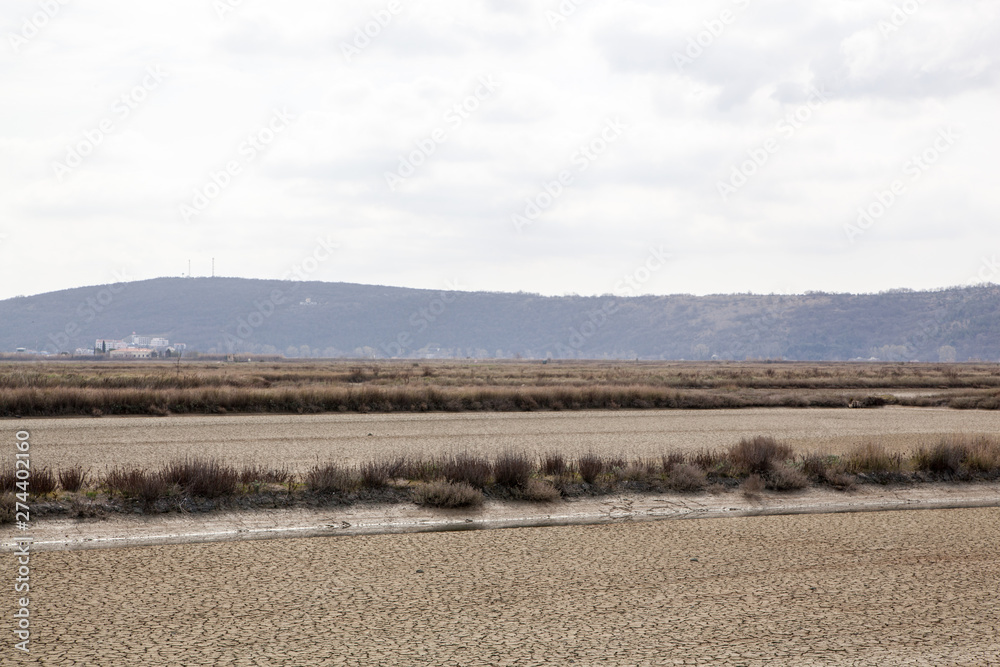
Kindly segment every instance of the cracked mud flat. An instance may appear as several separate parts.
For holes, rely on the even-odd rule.
[[[39,552],[32,555],[34,641],[28,661],[4,645],[4,664],[85,665],[274,665],[278,664],[421,665],[703,665],[989,665],[1000,655],[1000,607],[996,603],[996,583],[1000,576],[1000,508],[965,509],[739,517],[718,520],[629,522],[601,525],[229,542]]]
[[[960,411],[941,408],[888,408],[873,410],[825,409],[783,409],[555,412],[513,413],[352,414],[135,417],[0,420],[6,429],[28,428],[32,435],[33,463],[58,468],[79,462],[97,472],[120,465],[157,466],[185,456],[215,456],[236,464],[249,459],[302,472],[320,460],[353,463],[402,454],[421,456],[463,451],[492,455],[508,447],[540,454],[556,450],[572,457],[590,452],[629,456],[656,455],[669,450],[691,451],[728,448],[746,436],[772,435],[802,452],[817,451],[836,454],[848,451],[866,438],[877,438],[890,449],[905,451],[930,443],[944,433],[1000,433],[1000,411]]]
[[[738,495],[607,497],[543,506],[489,505],[481,512],[433,512],[406,505],[119,519],[102,522],[48,521],[38,523],[32,563],[32,653],[27,657],[0,645],[0,664],[87,665],[397,665],[680,665],[990,665],[1000,657],[1000,607],[995,603],[1000,570],[1000,510],[993,507],[866,512],[878,508],[1000,504],[999,485],[923,485],[908,489],[865,487],[852,495],[819,490],[749,502]],[[429,454],[467,449],[491,453],[508,445],[532,451],[639,453],[730,446],[743,435],[772,434],[804,450],[844,451],[866,436],[906,449],[938,432],[1000,432],[1000,414],[914,409],[877,410],[776,410],[424,415],[351,415],[32,420],[6,421],[32,431],[33,463],[55,467],[80,460],[98,471],[106,465],[155,464],[188,454],[255,459],[300,469],[329,458],[351,462],[397,453]],[[534,523],[592,523],[492,531],[463,529]],[[14,595],[2,596],[2,617],[12,619]],[[12,554],[4,547],[0,554],[10,577]],[[662,519],[727,516],[698,522]]]

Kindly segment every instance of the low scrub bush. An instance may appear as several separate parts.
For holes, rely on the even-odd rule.
[[[47,466],[42,468],[32,468],[30,471],[28,492],[34,496],[44,496],[55,491],[58,486],[56,476]]]
[[[465,483],[480,489],[485,488],[489,482],[492,472],[492,467],[489,461],[482,457],[465,453],[451,456],[443,460],[441,464],[441,471],[444,478],[448,481],[454,483]]]
[[[15,491],[17,481],[14,468],[8,464],[4,464],[2,468],[0,468],[0,493],[5,493]]]
[[[661,458],[661,466],[664,473],[669,475],[672,470],[678,465],[685,463],[686,460],[684,454],[679,452],[670,452],[662,455]]]
[[[426,459],[418,459],[407,457],[402,457],[393,462],[395,470],[394,478],[399,478],[426,482],[431,481],[441,476],[440,463],[438,460]]]
[[[782,464],[773,467],[767,476],[766,483],[767,488],[777,491],[787,491],[800,490],[809,486],[809,478],[801,471],[793,467]]]
[[[704,490],[707,484],[707,479],[705,471],[695,465],[687,464],[676,465],[667,478],[667,485],[671,490],[683,493],[692,493]]]
[[[187,458],[169,463],[163,471],[162,475],[167,484],[176,484],[193,496],[208,498],[216,498],[236,495],[239,489],[241,474],[233,467],[214,459]]]
[[[963,462],[967,458],[968,451],[965,443],[943,440],[936,445],[929,449],[923,447],[918,450],[913,458],[915,468],[921,471],[945,475],[956,475],[962,470]]]
[[[556,476],[560,476],[567,472],[568,467],[566,459],[562,454],[556,453],[549,453],[542,457],[541,464],[541,471],[543,475]]]
[[[360,481],[352,470],[331,463],[321,466],[315,466],[306,474],[305,483],[308,489],[314,492],[328,494],[328,493],[345,494],[349,493],[357,488]]]
[[[844,459],[845,466],[848,471],[854,473],[880,474],[901,472],[903,458],[901,454],[888,452],[881,443],[873,442],[866,442],[852,450]]]
[[[637,482],[647,482],[652,474],[656,474],[654,465],[654,472],[651,473],[646,461],[636,461],[623,468],[616,468],[615,471],[616,478],[622,481]]]
[[[548,481],[537,479],[530,479],[519,495],[521,499],[533,502],[553,502],[561,498],[561,493]]]
[[[730,461],[724,453],[715,450],[703,449],[695,454],[690,458],[690,462],[696,466],[707,472],[718,472],[722,471],[730,465]]]
[[[805,456],[802,461],[802,472],[811,480],[818,483],[825,483],[828,475],[830,471],[830,467],[834,459],[829,455],[812,453]]]
[[[419,485],[413,490],[411,498],[416,504],[427,507],[446,508],[474,507],[483,504],[483,495],[481,491],[466,483],[454,483],[443,480],[439,480]]]
[[[8,524],[14,522],[16,514],[15,510],[16,506],[16,500],[14,495],[10,493],[3,493],[0,497],[0,525]]]
[[[589,484],[594,484],[599,475],[605,470],[605,460],[600,456],[591,453],[580,457],[577,461],[577,469],[583,481]]]
[[[269,484],[267,483],[285,485],[293,478],[292,473],[286,467],[278,468],[269,468],[262,465],[250,463],[245,465],[239,470],[238,477],[239,483],[246,485]]]
[[[493,477],[497,485],[513,489],[524,489],[534,470],[534,465],[532,459],[524,453],[512,451],[507,451],[497,456],[493,466]]]
[[[140,468],[115,468],[107,473],[103,481],[103,485],[112,496],[116,493],[124,498],[141,499],[147,506],[157,500],[168,495],[170,485],[161,474],[148,472]]]
[[[1000,474],[1000,439],[988,436],[978,436],[969,443],[965,462],[966,466],[971,472],[989,474]]]
[[[61,469],[58,474],[59,485],[64,491],[71,492],[77,492],[86,484],[87,472],[83,470],[82,466],[78,464],[65,469]]]
[[[388,486],[391,480],[394,479],[395,467],[394,462],[383,460],[365,462],[361,465],[359,470],[361,486],[369,489],[379,489]]]
[[[789,446],[777,442],[772,436],[756,436],[752,438],[744,438],[736,445],[730,449],[728,454],[729,462],[738,470],[750,474],[764,474],[769,472],[778,464],[783,462],[792,457],[792,451]]]
[[[843,470],[843,464],[839,462],[837,458],[829,455],[815,454],[809,454],[804,457],[802,464],[802,471],[810,481],[820,484],[824,484],[840,490],[847,490],[853,488],[855,484],[855,478]]]

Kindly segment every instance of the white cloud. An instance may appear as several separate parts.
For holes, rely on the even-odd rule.
[[[772,3],[725,0],[704,4],[587,1],[553,27],[550,21],[560,2],[441,1],[336,3],[302,0],[283,3],[237,2],[221,19],[210,2],[187,0],[156,6],[113,0],[68,2],[37,31],[25,26],[40,6],[31,0],[10,0],[0,21],[0,85],[10,103],[0,109],[0,298],[106,281],[123,266],[138,278],[182,274],[190,257],[204,274],[213,255],[221,274],[277,278],[323,234],[339,240],[343,250],[315,278],[438,288],[449,278],[478,289],[601,294],[653,244],[669,246],[675,257],[642,288],[648,293],[795,290],[865,290],[949,285],[974,272],[984,252],[1000,252],[994,170],[1000,134],[993,117],[997,107],[998,11],[987,2],[952,6],[913,1],[901,17],[890,2]],[[961,138],[870,231],[848,245],[842,228],[944,126],[959,127]],[[297,120],[244,167],[202,213],[187,222],[178,213],[269,119],[274,109],[288,109]],[[574,169],[574,155],[614,116],[627,120],[628,130],[599,156],[520,234],[510,220],[562,170]],[[114,128],[61,183],[51,166],[108,118]],[[155,65],[169,76],[124,118],[116,116],[115,105]],[[776,148],[724,202],[717,188],[773,138]],[[437,131],[445,132],[394,193],[384,178]],[[448,113],[473,95],[483,76],[494,76],[501,85],[453,123]],[[794,119],[817,86],[829,96],[804,118]],[[359,31],[370,33],[349,61],[342,46],[355,43]],[[698,54],[679,68],[674,54]]]

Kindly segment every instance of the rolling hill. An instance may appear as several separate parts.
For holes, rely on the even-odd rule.
[[[96,338],[121,338],[133,332],[165,337],[202,353],[242,353],[338,357],[474,357],[579,358],[844,360],[875,357],[886,361],[1000,360],[1000,286],[990,284],[925,292],[898,290],[878,294],[732,295],[549,297],[526,293],[450,292],[341,283],[275,281],[234,278],[162,278],[73,289],[0,301],[0,352],[20,347],[53,353],[93,347]]]

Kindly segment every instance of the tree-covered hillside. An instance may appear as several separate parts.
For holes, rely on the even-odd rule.
[[[53,353],[93,347],[96,338],[121,338],[133,333],[161,336],[204,353],[276,353],[291,356],[595,358],[843,360],[876,357],[883,360],[1000,360],[1000,286],[990,285],[925,292],[898,291],[876,294],[743,295],[616,297],[546,297],[525,293],[447,292],[338,283],[271,281],[229,278],[159,279],[74,289],[0,301],[0,352],[21,347]]]

